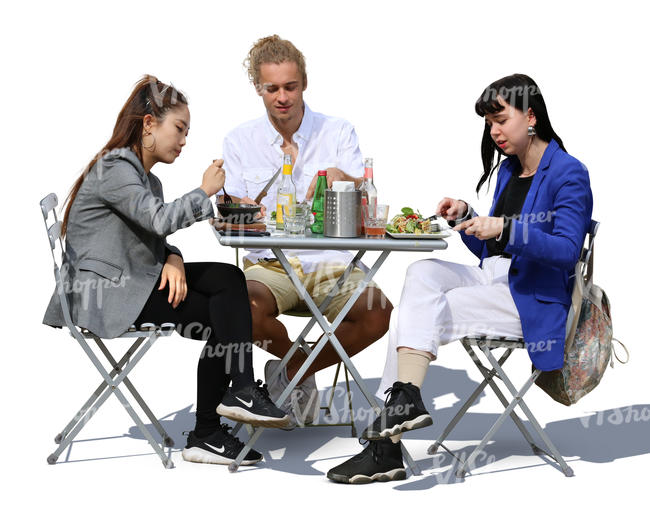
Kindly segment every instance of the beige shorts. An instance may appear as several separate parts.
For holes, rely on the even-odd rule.
[[[247,280],[260,282],[269,288],[276,300],[278,311],[281,314],[287,311],[308,312],[308,307],[295,288],[289,277],[282,267],[279,261],[260,261],[256,263],[244,260],[244,273]],[[302,266],[297,258],[289,258],[289,261],[301,282],[314,301],[317,306],[322,303],[341,275],[347,266],[323,264],[318,267],[316,271],[307,274],[303,273]],[[332,300],[325,311],[325,316],[332,323],[365,276],[364,272],[358,268],[354,268],[340,291]],[[367,287],[372,288],[379,288],[372,280]]]

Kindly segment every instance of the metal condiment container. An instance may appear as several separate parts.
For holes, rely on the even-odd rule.
[[[324,232],[324,236],[331,237],[357,237],[361,235],[362,226],[361,215],[361,192],[357,190],[351,191],[334,191],[327,189],[325,193]]]

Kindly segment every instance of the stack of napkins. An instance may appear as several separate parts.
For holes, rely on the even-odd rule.
[[[347,181],[336,181],[332,182],[332,191],[339,192],[344,192],[353,191],[355,190],[354,183],[355,182]]]

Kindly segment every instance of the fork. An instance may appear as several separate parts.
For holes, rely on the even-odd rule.
[[[224,204],[229,205],[233,203],[233,201],[232,199],[227,192],[226,193],[225,187],[222,187],[224,202]],[[213,159],[213,163],[217,161],[216,159]]]

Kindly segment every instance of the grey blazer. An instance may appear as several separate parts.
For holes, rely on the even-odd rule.
[[[143,308],[156,283],[169,252],[181,255],[180,250],[166,243],[166,236],[197,221],[214,216],[211,203],[204,191],[197,188],[170,203],[164,203],[162,185],[155,175],[146,172],[133,150],[124,148],[112,151],[97,162],[86,176],[72,205],[67,228],[65,253],[62,263],[62,275],[73,321],[77,326],[86,328],[101,337],[110,338],[119,336],[131,326]],[[42,323],[52,326],[65,326],[58,296],[55,289]]]

